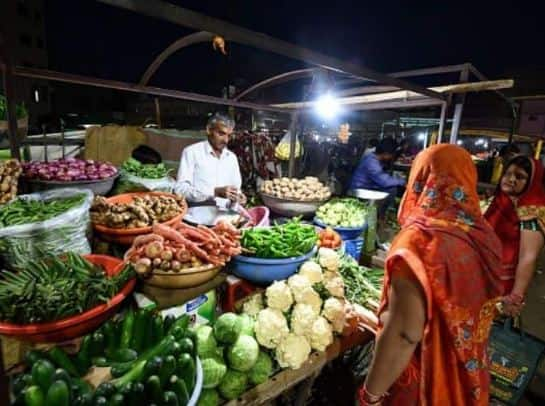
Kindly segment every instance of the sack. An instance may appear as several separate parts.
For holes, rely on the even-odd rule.
[[[29,261],[38,261],[50,255],[58,255],[69,251],[80,254],[88,254],[92,251],[87,236],[90,231],[90,219],[89,210],[93,197],[93,193],[86,189],[63,188],[42,192],[19,196],[18,199],[42,200],[46,201],[58,198],[64,198],[82,194],[86,194],[83,204],[45,221],[4,227],[0,229],[0,252],[6,265],[14,269],[24,269]]]
[[[110,162],[117,166],[121,165],[125,160],[131,157],[132,151],[138,146],[146,143],[147,136],[140,128],[127,126],[108,125],[103,127],[96,126],[86,129],[85,141],[84,158],[93,160]]]
[[[172,193],[173,190],[176,183],[172,178],[168,177],[153,179],[144,178],[135,176],[122,171],[120,177],[110,195],[116,195],[125,193],[148,192],[161,192]]]
[[[495,322],[492,327],[489,341],[490,373],[491,377],[490,396],[510,405],[518,404],[533,376],[545,349],[545,343],[537,338],[524,333],[521,326],[520,330],[513,328],[512,319],[508,319],[503,323]]]

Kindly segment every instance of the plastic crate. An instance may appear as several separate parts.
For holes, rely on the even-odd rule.
[[[364,244],[364,238],[359,238],[355,239],[349,240],[344,240],[344,249],[345,253],[351,256],[357,261],[359,262],[362,250],[363,250]]]

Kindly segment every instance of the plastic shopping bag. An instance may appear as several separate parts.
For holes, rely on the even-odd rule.
[[[522,397],[534,374],[537,366],[543,355],[545,348],[545,343],[537,338],[527,334],[520,330],[513,328],[512,319],[508,319],[503,323],[495,322],[492,327],[489,341],[490,373],[491,377],[490,392],[491,397],[499,400],[508,405],[517,405]]]
[[[170,193],[174,190],[175,182],[172,178],[168,177],[156,179],[142,178],[122,171],[119,179],[111,194],[114,195],[123,193],[142,192],[163,192]]]
[[[278,144],[275,149],[275,156],[277,159],[286,161],[290,159],[290,145],[292,137],[291,131],[287,131]],[[302,145],[297,136],[298,135],[292,135],[295,136],[295,158],[299,158],[302,155],[303,151]]]
[[[57,255],[67,252],[72,252],[80,254],[88,254],[92,251],[87,237],[90,232],[90,218],[89,211],[93,196],[92,190],[84,189],[65,188],[19,196],[18,199],[42,200],[46,201],[58,198],[64,198],[84,194],[85,198],[82,204],[46,221],[17,225],[0,228],[0,254],[3,258],[5,264],[14,269],[24,269],[29,261],[38,261],[50,255]]]

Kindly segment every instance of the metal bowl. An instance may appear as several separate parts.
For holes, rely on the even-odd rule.
[[[310,217],[316,212],[317,208],[327,200],[313,201],[305,201],[286,199],[278,198],[261,192],[261,198],[265,206],[266,206],[273,212],[280,215],[289,217],[296,216]]]
[[[37,192],[54,189],[70,187],[73,188],[84,188],[89,189],[96,195],[106,195],[112,189],[114,182],[119,175],[119,172],[108,178],[97,180],[75,181],[48,181],[36,179],[23,179],[24,183],[30,192]]]
[[[168,272],[154,271],[149,278],[143,280],[143,283],[153,286],[168,289],[188,288],[198,286],[207,282],[212,279],[221,271],[222,267],[221,266],[207,265],[197,267],[184,269],[179,272]]]

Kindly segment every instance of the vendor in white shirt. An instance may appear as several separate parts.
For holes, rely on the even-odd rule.
[[[207,127],[208,140],[191,145],[185,148],[182,153],[177,179],[176,192],[183,195],[190,203],[202,203],[215,201],[217,205],[226,207],[233,202],[237,202],[243,205],[246,203],[246,198],[240,189],[242,183],[238,161],[236,155],[227,149],[227,145],[235,125],[234,121],[224,114],[216,113],[208,120]]]

